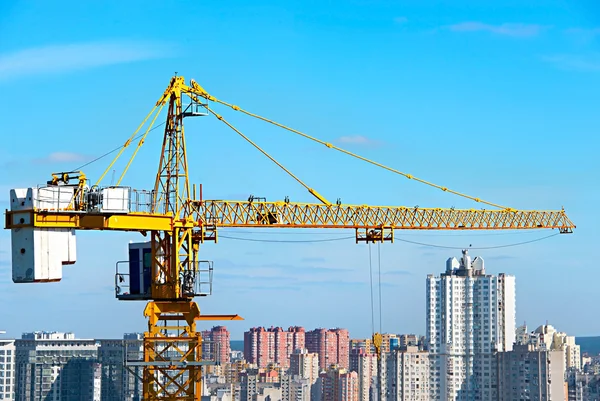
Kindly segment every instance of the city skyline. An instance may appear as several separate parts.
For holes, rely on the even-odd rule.
[[[590,183],[599,172],[596,109],[599,82],[597,4],[584,1],[572,6],[548,0],[536,2],[536,7],[507,2],[492,9],[475,1],[430,5],[352,2],[342,9],[319,2],[256,5],[182,2],[186,17],[204,28],[208,36],[183,34],[180,30],[158,29],[171,9],[167,5],[112,4],[83,6],[73,1],[55,5],[12,2],[0,4],[1,34],[7,40],[0,44],[0,87],[8,96],[0,97],[0,106],[6,115],[3,133],[10,138],[0,150],[0,209],[8,209],[9,190],[45,183],[53,172],[70,171],[123,144],[152,106],[174,72],[192,78],[219,97],[390,166],[456,190],[519,209],[564,209],[578,227],[574,234],[551,237],[552,231],[461,233],[396,231],[394,244],[372,245],[374,281],[378,281],[377,251],[381,251],[383,332],[425,333],[425,276],[442,270],[444,261],[464,248],[486,260],[488,272],[517,276],[517,322],[547,320],[578,336],[600,335],[600,321],[580,317],[573,309],[594,299],[595,246],[600,215],[592,212],[600,197],[600,190]],[[201,258],[215,261],[213,296],[197,300],[203,314],[239,314],[247,320],[228,324],[233,340],[240,339],[246,327],[269,326],[344,327],[359,337],[369,337],[372,325],[368,246],[354,244],[353,231],[220,229],[219,243],[202,245]],[[143,302],[118,302],[114,296],[115,263],[127,259],[127,242],[148,240],[137,234],[78,232],[77,264],[65,267],[62,282],[32,285],[11,283],[10,232],[0,229],[0,301],[13,306],[0,312],[0,322],[12,337],[38,328],[111,338],[126,332],[144,332]],[[325,197],[355,204],[482,208],[477,204],[376,169],[229,112],[222,114]],[[211,120],[202,118],[187,126],[191,181],[203,184],[204,198],[244,200],[251,194],[274,200],[313,201],[310,195],[269,162]],[[161,132],[149,136],[123,183],[143,190],[152,187],[158,163]],[[94,182],[109,164],[112,155],[84,167],[86,175]],[[379,311],[375,309],[375,329],[379,331]],[[25,108],[34,92],[37,104]]]
[[[599,394],[600,388],[600,355],[583,355],[575,338],[547,323],[531,331],[524,325],[513,330],[511,350],[497,350],[491,359],[486,361],[486,341],[474,347],[475,365],[481,356],[484,360],[479,373],[467,370],[467,377],[447,372],[462,395],[438,389],[438,382],[444,386],[445,369],[460,369],[460,363],[444,363],[441,374],[436,359],[438,344],[433,336],[416,340],[413,335],[383,335],[381,362],[368,341],[351,341],[347,335],[339,336],[341,330],[307,330],[294,326],[289,331],[254,328],[246,332],[269,334],[264,351],[270,355],[266,359],[252,355],[261,344],[248,344],[247,352],[229,350],[229,333],[224,326],[215,326],[206,334],[219,342],[216,348],[210,345],[206,348],[208,361],[222,361],[216,365],[207,366],[202,375],[206,391],[218,401],[232,400],[247,401],[253,399],[252,394],[280,395],[282,401],[297,399],[305,401],[369,401],[380,395],[389,401],[440,399],[462,399],[481,390],[498,389],[499,393],[490,398],[513,400],[530,393],[551,394],[552,399],[578,400],[585,395]],[[5,391],[4,399],[19,401],[45,397],[50,394],[56,398],[85,394],[95,401],[122,401],[124,393],[133,399],[141,398],[141,372],[127,374],[122,364],[124,355],[131,364],[143,359],[142,335],[134,333],[124,334],[122,339],[80,339],[73,333],[36,332],[23,334],[20,339],[2,341],[0,345],[0,392]],[[458,295],[466,291],[472,278],[472,295],[481,295],[481,290],[495,282],[506,290],[511,286],[503,282],[507,278],[486,275],[481,264],[474,263],[472,273],[466,270],[462,259],[458,270],[450,263],[443,281],[456,289]],[[461,320],[451,316],[448,329],[460,332]],[[475,306],[473,318],[486,309]],[[465,386],[470,375],[475,387]],[[485,333],[482,329],[473,331],[475,337]],[[501,306],[493,300],[490,305],[494,308]],[[502,308],[507,297],[501,294]],[[497,345],[504,349],[501,336]],[[217,348],[223,350],[227,355],[216,353]],[[377,384],[381,378],[383,386],[380,390]],[[465,358],[464,354],[458,353],[454,357]],[[328,337],[338,345],[328,344]],[[482,322],[490,319],[479,315]],[[306,333],[306,348],[302,340]],[[483,378],[484,385],[476,385]]]
[[[246,321],[236,322],[227,322],[226,326],[231,333],[239,333],[231,335],[231,341],[244,341],[244,333],[248,328],[253,327],[269,329],[269,328],[308,327],[313,327],[316,329],[346,328],[347,325],[335,324],[306,325],[298,322],[292,317],[289,324],[278,324],[273,322],[277,317],[269,317],[267,322],[259,322],[250,326],[246,326]],[[415,308],[417,313],[422,315],[423,324],[416,330],[383,330],[382,333],[410,333],[418,335],[425,335],[427,328],[426,315],[422,312],[426,310],[425,298],[420,308]],[[361,327],[353,332],[362,333],[351,338],[368,338],[371,334],[371,315]],[[457,252],[455,255],[447,257],[439,263],[440,267],[437,271],[433,271],[422,277],[422,283],[427,283],[428,277],[434,274],[439,274],[447,264],[449,259],[455,258],[459,256]],[[542,317],[537,316],[532,318],[516,319],[517,325],[529,321],[553,321],[553,317]],[[40,330],[34,327],[30,330],[24,330],[23,333],[27,332],[44,331],[69,332],[79,332],[79,330],[60,328],[62,327],[54,327],[50,330]],[[379,323],[378,306],[375,304],[375,315],[373,316],[375,324],[375,331],[378,332],[380,327]],[[500,272],[490,268],[486,262],[486,269],[492,274],[504,274],[504,271]],[[211,325],[199,325],[202,331],[206,332],[214,327]],[[19,333],[13,333],[7,332],[4,336],[13,336],[10,338],[17,338]],[[374,292],[375,300],[378,295],[375,282],[374,287]],[[516,285],[517,300],[519,299],[518,292],[520,281]],[[480,255],[470,255],[470,256],[484,260]],[[117,337],[111,336],[105,336],[102,338],[118,338],[118,334]],[[130,330],[130,332],[143,332],[143,330]],[[423,299],[428,296],[424,291]],[[363,326],[369,324],[369,329]],[[519,308],[516,309],[518,315]],[[94,338],[89,336],[84,338]]]

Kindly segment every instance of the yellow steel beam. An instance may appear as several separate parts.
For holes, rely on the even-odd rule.
[[[250,227],[254,226],[280,228],[370,228],[385,227],[395,229],[476,230],[481,229],[525,229],[556,228],[567,231],[576,228],[563,210],[553,211],[493,210],[426,208],[414,208],[399,206],[374,206],[334,205],[269,202],[227,201],[215,200],[213,201],[194,202],[195,219],[206,224],[221,227]]]
[[[394,229],[440,230],[473,230],[557,228],[566,232],[576,227],[567,216],[564,210],[546,211],[456,209],[431,208],[414,208],[399,206],[375,206],[335,205],[269,202],[227,201],[216,200],[212,201],[194,202],[192,209],[194,221],[174,221],[171,215],[130,213],[121,215],[110,215],[60,212],[6,211],[6,228],[35,227],[133,231],[170,231],[175,227],[189,228],[194,225],[213,225],[218,227],[320,228],[347,229],[384,227]]]
[[[174,223],[171,215],[153,214],[138,214],[134,213],[113,215],[59,212],[21,211],[6,211],[6,229],[28,227],[51,228],[66,228],[90,230],[144,231],[172,231]]]
[[[201,315],[195,318],[195,320],[211,321],[218,320],[245,320],[242,317],[236,314],[237,315]]]

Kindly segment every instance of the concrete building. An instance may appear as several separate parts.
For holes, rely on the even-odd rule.
[[[373,353],[375,352],[375,348],[374,346],[371,338],[367,338],[369,339],[351,339],[350,342],[350,351],[354,350],[355,349],[362,349],[366,351],[368,353]]]
[[[306,339],[305,328],[297,326],[293,326],[288,328],[288,334],[287,338],[288,344],[288,350],[290,354],[297,350],[301,350],[306,348]]]
[[[546,350],[559,350],[564,353],[565,371],[572,369],[581,370],[582,367],[580,351],[580,346],[576,344],[574,336],[569,336],[563,332],[559,332],[551,325],[547,324],[540,326],[533,331],[529,333],[526,325],[520,326],[517,330],[517,343],[522,344],[532,344]]]
[[[580,372],[575,369],[570,369],[567,373],[568,401],[595,401],[600,400],[600,375]]]
[[[358,386],[358,376],[356,372],[350,372],[346,369],[336,365],[331,365],[327,371],[320,374],[322,381],[323,394],[321,400],[324,401],[359,401]]]
[[[291,356],[290,363],[289,376],[305,380],[308,384],[308,395],[309,399],[316,399],[321,396],[319,395],[320,389],[317,383],[319,377],[318,354],[314,353],[310,353],[305,349],[297,349]]]
[[[459,262],[456,258],[449,258],[446,263],[446,271],[438,277],[431,275],[427,276],[426,317],[426,329],[427,347],[431,356],[431,364],[430,398],[436,400],[491,400],[497,398],[496,352],[511,351],[515,338],[515,277],[502,274],[497,276],[486,274],[483,259],[478,257],[472,260],[465,249]]]
[[[321,328],[310,331],[306,333],[306,347],[309,352],[317,353],[319,356],[319,368],[326,369],[330,366],[335,364],[346,369],[349,367],[349,358],[350,340],[348,330],[339,328],[329,330]]]
[[[311,401],[311,390],[312,386],[307,379],[293,378],[289,383],[289,400],[283,400],[286,401]]]
[[[386,397],[387,401],[428,401],[430,398],[430,390],[429,386],[430,378],[430,367],[429,352],[420,350],[417,345],[397,349],[386,355],[385,370]]]
[[[581,370],[581,361],[580,346],[575,343],[575,336],[569,336],[563,332],[559,332],[551,325],[546,324],[539,327],[533,332],[540,335],[540,340],[546,345],[546,349],[557,350],[561,350],[564,352],[565,362],[565,370],[574,369]]]
[[[98,345],[95,340],[85,339],[76,339],[73,333],[41,332],[23,334],[22,339],[15,341],[16,371],[15,400],[20,401],[47,401],[51,400],[70,401],[82,400],[101,401],[101,367],[97,361],[98,355]]]
[[[254,369],[250,368],[240,374],[240,382],[239,401],[312,401],[319,400],[311,398],[311,393],[309,380],[298,377],[291,377],[285,374],[279,375],[275,370],[261,369]]]
[[[258,374],[249,369],[250,370],[240,373],[240,394],[239,401],[251,401],[255,398],[258,393],[258,387],[259,381]]]
[[[540,346],[532,344],[515,344],[512,351],[498,353],[498,379],[499,401],[525,400],[536,401],[557,401],[566,400],[565,391],[565,370],[562,350],[547,350]]]
[[[349,370],[357,373],[358,379],[358,397],[359,401],[370,401],[372,389],[374,389],[376,383],[378,368],[378,362],[376,354],[368,352],[361,348],[357,348],[350,351],[350,366]]]
[[[5,400],[14,401],[15,372],[15,341],[11,339],[0,339],[0,400]]]
[[[143,334],[139,333],[127,333],[122,340],[112,339],[104,339],[98,340],[98,362],[100,363],[102,375],[101,380],[101,401],[140,401],[142,398],[142,383],[141,379],[144,369],[140,366],[125,366],[125,363],[134,362],[143,360]]]
[[[398,334],[385,333],[383,334],[382,335],[382,339],[381,352],[384,353],[388,353],[390,352],[392,348],[396,347],[396,349],[399,345],[400,341]]]
[[[291,359],[289,373],[290,376],[297,376],[309,380],[311,385],[315,383],[319,375],[318,358],[318,354],[309,352],[305,349],[298,349],[291,355]]]
[[[226,383],[232,383],[234,384],[239,382],[240,373],[244,371],[249,368],[248,364],[244,359],[238,360],[226,365],[224,370]]]
[[[399,347],[404,348],[408,347],[409,346],[418,346],[419,344],[419,340],[420,340],[418,336],[414,334],[401,334],[399,337]]]
[[[266,330],[264,327],[250,328],[250,330],[244,333],[244,356],[248,363],[257,365],[259,367],[266,367],[271,363],[275,363],[286,369],[290,367],[290,355],[297,349],[305,349],[305,330],[301,327],[290,327],[287,331],[279,327],[272,327]]]
[[[224,365],[230,362],[231,351],[230,342],[230,334],[225,326],[214,326],[211,330],[201,331],[203,341],[202,346],[203,359],[214,361],[219,364]]]

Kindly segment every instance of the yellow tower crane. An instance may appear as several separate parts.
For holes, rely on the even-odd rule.
[[[193,297],[210,294],[213,263],[199,259],[199,245],[208,241],[218,242],[218,228],[229,227],[353,229],[356,234],[356,241],[369,243],[393,241],[394,230],[475,230],[558,229],[560,233],[570,233],[575,227],[563,210],[548,211],[518,210],[496,204],[440,186],[375,162],[215,98],[193,80],[187,85],[182,76],[174,76],[153,108],[94,185],[90,186],[88,178],[80,171],[53,174],[52,179],[40,187],[11,190],[11,206],[6,212],[6,228],[11,230],[12,244],[13,282],[55,282],[62,278],[62,265],[75,262],[74,230],[137,231],[150,238],[148,246],[142,244],[140,253],[130,246],[129,273],[116,272],[117,299],[148,301],[143,314],[149,319],[143,342],[143,360],[136,363],[143,368],[143,400],[201,400],[201,367],[211,362],[202,359],[202,338],[196,327],[197,320],[240,320],[239,315],[202,315]],[[328,147],[408,178],[492,207],[488,210],[356,205],[332,203],[298,178],[210,107],[217,103],[322,144]],[[190,187],[184,127],[184,118],[211,114],[231,128],[301,184],[317,199],[318,203],[270,202],[252,197],[245,201],[205,200],[198,196],[196,185]],[[168,109],[158,171],[153,189],[144,191],[119,185],[161,111],[166,105]],[[101,187],[100,183],[123,152],[138,138],[138,143],[116,185]],[[374,344],[380,357],[381,336],[376,332]],[[201,288],[207,283],[209,290]],[[40,258],[40,248],[45,256]]]

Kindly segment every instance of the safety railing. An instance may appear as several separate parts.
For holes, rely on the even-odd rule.
[[[69,212],[124,214],[129,213],[151,213],[153,204],[155,200],[155,190],[139,190],[123,186],[95,187],[80,189],[76,186],[58,185],[49,185],[30,188],[11,204],[11,211],[24,210],[34,210],[50,212]]]
[[[152,280],[151,269],[142,269],[131,274],[129,261],[119,261],[116,263],[115,282],[115,297],[120,300],[147,300],[151,299],[151,288]],[[208,296],[212,294],[213,269],[213,261],[196,261],[194,269],[187,269],[180,272],[180,281],[181,295],[185,297]]]
[[[213,266],[213,261],[202,260],[204,261],[197,261],[194,270],[188,270],[181,272],[180,282],[182,291],[183,294],[187,296],[207,296],[212,294]]]

